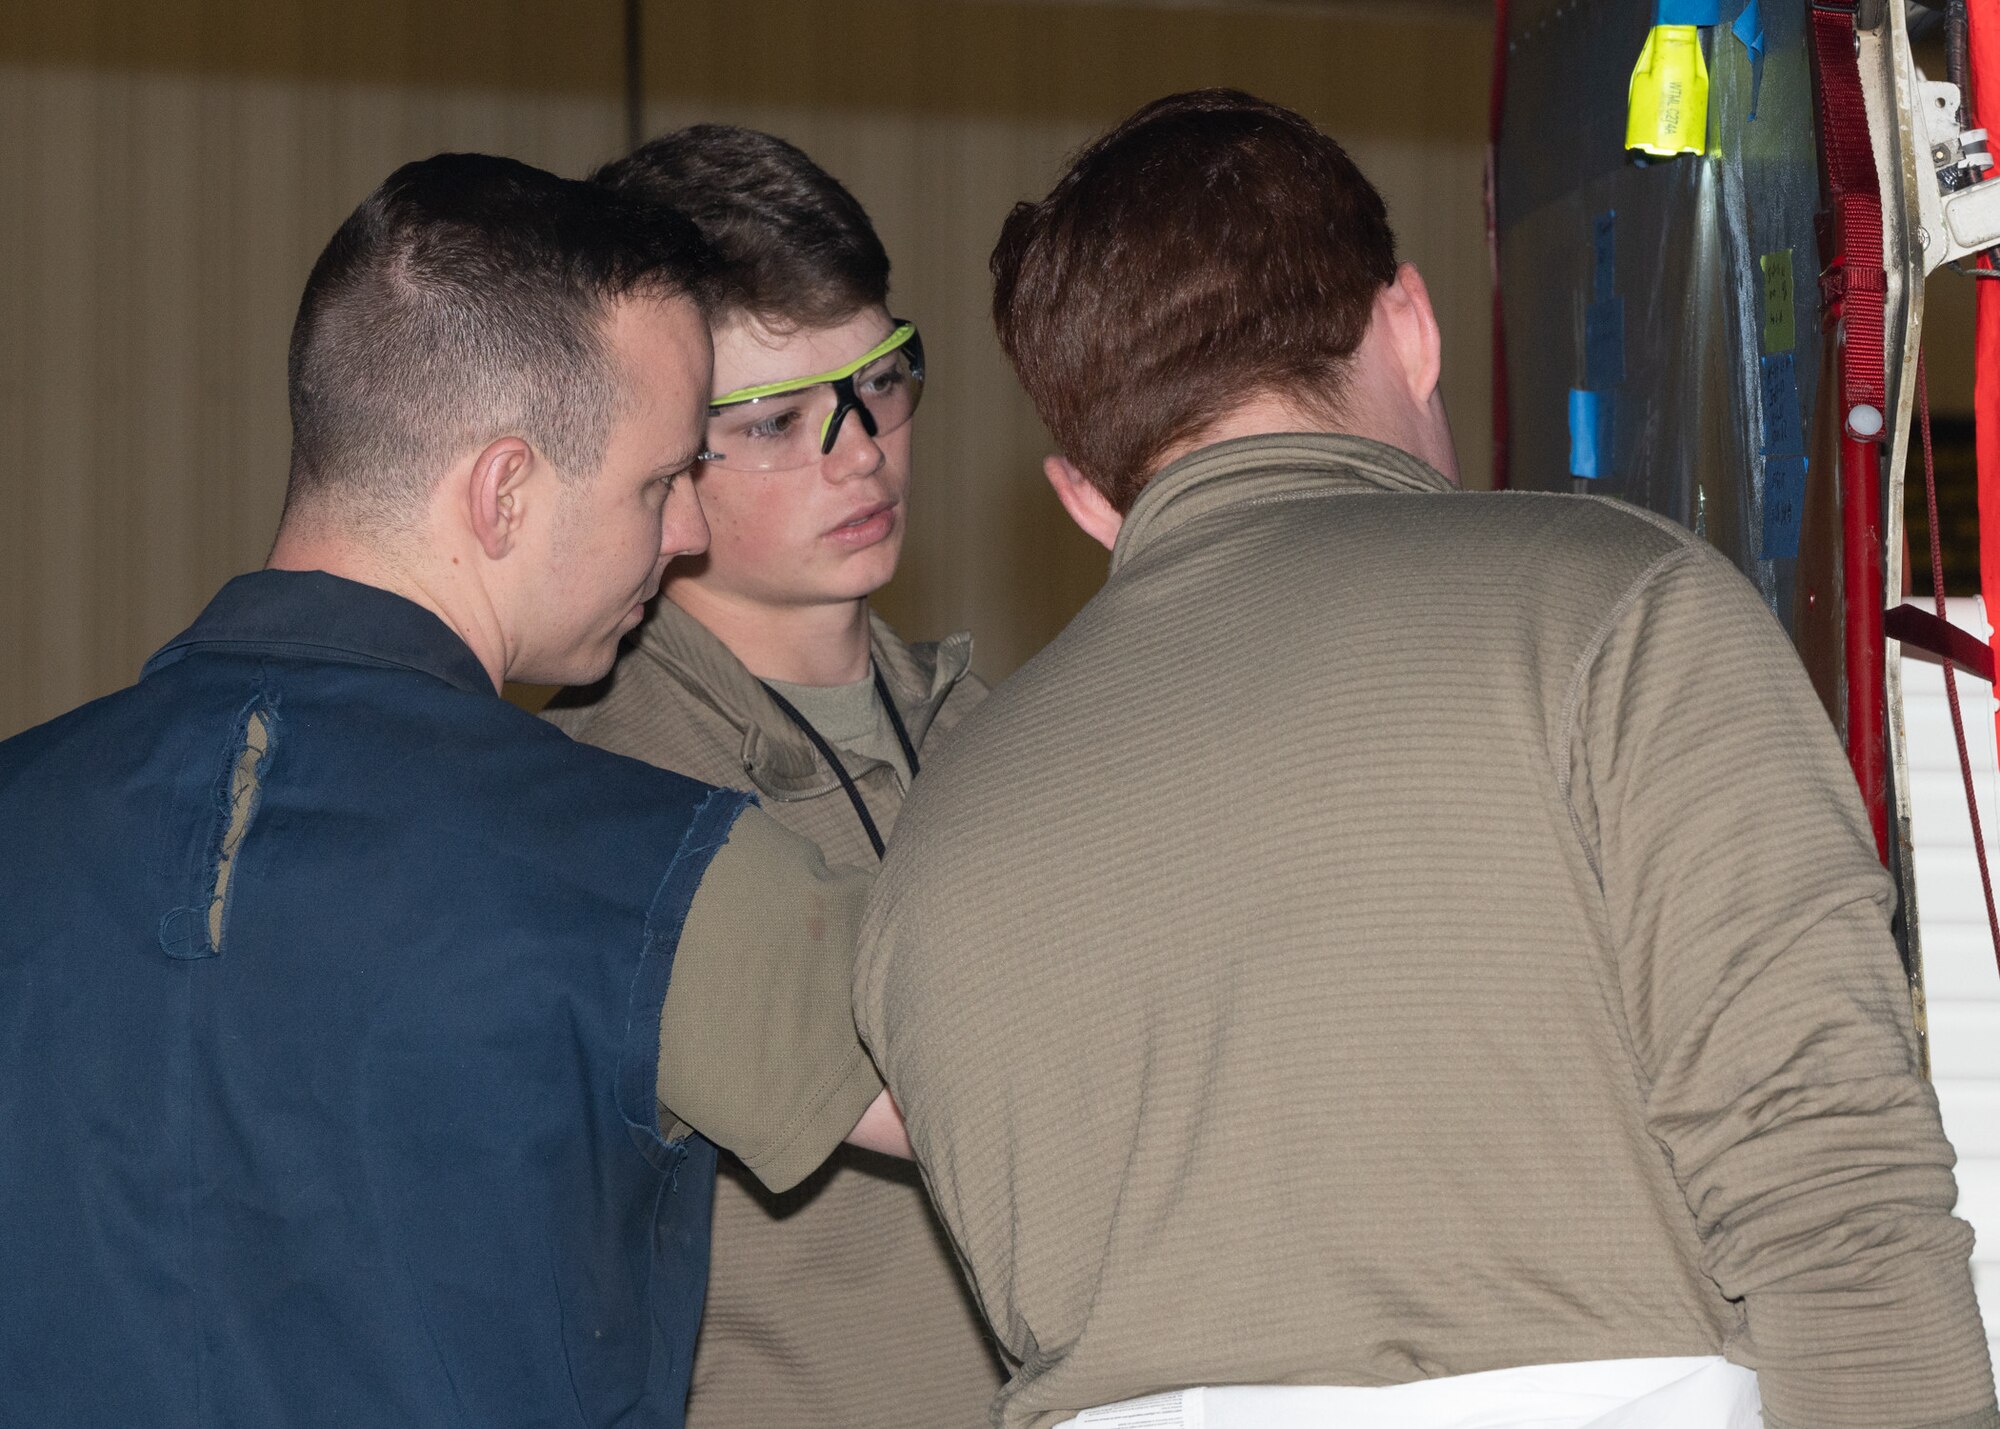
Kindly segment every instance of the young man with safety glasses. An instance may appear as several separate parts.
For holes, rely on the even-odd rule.
[[[751,789],[778,820],[818,843],[830,863],[873,867],[928,744],[982,696],[964,633],[932,645],[906,645],[866,605],[895,572],[907,522],[913,418],[926,372],[917,329],[887,309],[889,260],[861,205],[796,147],[762,132],[703,124],[660,137],[598,173],[601,184],[687,213],[718,252],[721,269],[710,311],[716,363],[706,445],[694,482],[711,531],[707,553],[671,565],[661,599],[603,684],[562,695],[548,716],[577,738],[720,784]],[[710,1288],[687,1415],[693,1429],[756,1429],[802,1422],[915,1429],[983,1422],[1001,1378],[996,1355],[910,1167],[866,1154],[841,1156],[795,1191],[774,1197],[725,1157],[716,1195]]]

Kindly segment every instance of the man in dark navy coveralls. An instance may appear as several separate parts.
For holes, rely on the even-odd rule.
[[[497,697],[503,679],[575,684],[602,677],[673,555],[701,551],[708,535],[685,473],[701,451],[711,361],[700,299],[706,252],[688,224],[509,161],[457,154],[399,169],[340,229],[310,276],[289,362],[294,448],[286,510],[269,569],[233,580],[131,687],[0,745],[0,1425],[16,1426],[678,1426],[702,1295],[715,1145],[728,1146],[776,1190],[797,1183],[845,1137],[895,1150],[901,1128],[852,1029],[848,976],[860,889],[737,795],[577,744]]]

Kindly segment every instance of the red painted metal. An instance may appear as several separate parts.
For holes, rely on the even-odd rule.
[[[1906,603],[1890,607],[1884,614],[1884,635],[1900,644],[1906,657],[1913,651],[1919,651],[1959,671],[1989,683],[1993,683],[1995,664],[1992,648],[1973,634],[1913,604]]]
[[[1886,861],[1888,848],[1886,754],[1884,716],[1886,700],[1883,613],[1884,569],[1881,511],[1881,451],[1879,442],[1844,436],[1841,445],[1844,618],[1844,665],[1846,677],[1847,746],[1850,762],[1873,826],[1880,856]]]
[[[1985,593],[1988,623],[2000,628],[2000,278],[1978,279],[1975,336],[1975,439],[1980,527],[1981,590]],[[1971,0],[1968,5],[1969,107],[1972,128],[2000,126],[2000,0]],[[1991,250],[1980,259],[1981,268],[1995,267]],[[1996,630],[1993,651],[2000,657],[2000,630]],[[1996,737],[2000,737],[2000,715],[1996,715]]]

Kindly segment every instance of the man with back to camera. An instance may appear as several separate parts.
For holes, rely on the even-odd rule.
[[[1159,100],[1085,149],[1043,202],[1016,207],[993,255],[1000,340],[1060,449],[1046,472],[1067,512],[1113,553],[1107,585],[1065,631],[972,714],[911,796],[874,895],[857,965],[857,1013],[988,1316],[1018,1367],[996,1410],[1002,1426],[1161,1425],[1746,1429],[1767,1426],[2000,1426],[1936,1100],[1917,1070],[1907,991],[1886,921],[1892,895],[1843,757],[1787,641],[1748,585],[1708,546],[1664,519],[1593,497],[1460,493],[1439,384],[1440,334],[1418,273],[1397,263],[1383,202],[1341,149],[1296,114],[1229,90]]]
[[[773,135],[730,125],[698,124],[657,137],[594,175],[624,195],[686,213],[716,253],[710,320],[716,356],[707,449],[692,478],[712,536],[707,551],[669,566],[662,596],[601,685],[565,693],[547,714],[574,737],[705,780],[754,791],[770,815],[815,843],[834,865],[873,865],[921,762],[982,695],[967,635],[911,646],[869,609],[869,597],[894,576],[910,503],[912,440],[926,370],[915,324],[890,316],[888,255],[859,201],[805,153]],[[856,1149],[836,1154],[813,1177],[777,1195],[728,1157],[718,1167],[708,1295],[689,1393],[690,1429],[763,1429],[776,1424],[870,1425],[870,1429],[923,1429],[980,1422],[1001,1381],[997,1355],[911,1165]]]
[[[804,1177],[846,1136],[892,1150],[901,1133],[853,1029],[846,957],[865,880],[829,874],[815,850],[733,794],[574,742],[498,697],[502,680],[591,680],[604,674],[672,556],[701,549],[707,532],[685,475],[701,450],[712,359],[700,295],[710,256],[688,221],[504,159],[450,154],[400,168],[344,223],[312,271],[292,339],[294,451],[285,512],[268,570],[234,579],[130,688],[0,744],[0,1207],[0,1423],[47,1426],[679,1425],[705,1275],[715,1141],[780,1190]]]

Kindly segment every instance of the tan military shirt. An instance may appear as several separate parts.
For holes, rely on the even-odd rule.
[[[772,1194],[762,1168],[723,1158],[716,1199],[710,1285],[689,1405],[689,1429],[763,1429],[783,1425],[868,1426],[883,1429],[942,1429],[984,1423],[1001,1378],[997,1357],[912,1166],[848,1147],[787,1195]],[[718,784],[755,790],[770,815],[822,848],[832,864],[874,868],[876,856],[832,771],[725,646],[690,616],[663,600],[604,685],[564,695],[548,716],[574,736]],[[883,622],[873,622],[872,652],[926,766],[943,734],[982,696],[984,687],[969,673],[970,641],[958,635],[935,646],[906,646]],[[832,741],[883,835],[895,825],[905,786],[879,734]],[[836,958],[828,972],[847,978],[848,963]],[[746,983],[764,975],[746,962]]]
[[[1189,1384],[1383,1384],[1525,1364],[1718,1352],[1758,1371],[1769,1425],[1885,1427],[1992,1423],[1993,1389],[1936,1101],[1916,1067],[1908,994],[1886,919],[1892,895],[1842,753],[1783,633],[1741,577],[1688,532],[1607,500],[1461,492],[1408,454],[1358,439],[1301,435],[1241,439],[1201,450],[1155,478],[1122,527],[1108,584],[1062,635],[987,700],[914,788],[876,890],[857,965],[857,1012],[989,1318],[1020,1367],[1004,1395],[1003,1425],[1049,1427],[1077,1409]]]
[[[864,870],[829,870],[817,848],[755,807],[740,813],[723,847],[714,854],[689,906],[662,1009],[657,1095],[665,1127],[680,1122],[730,1151],[774,1193],[791,1189],[832,1155],[882,1088],[872,1063],[852,1032],[850,969],[859,919],[871,878]]]

